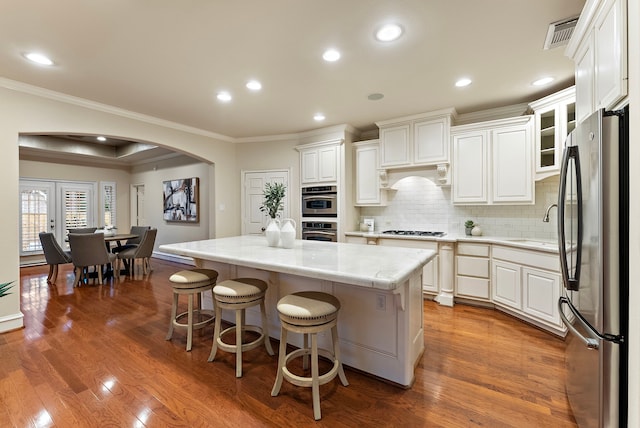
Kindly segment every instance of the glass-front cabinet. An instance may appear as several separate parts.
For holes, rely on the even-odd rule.
[[[575,127],[576,120],[575,107],[575,87],[571,87],[546,97],[530,104],[535,116],[535,131],[536,180],[540,180],[550,176],[559,174],[563,148],[567,136]]]

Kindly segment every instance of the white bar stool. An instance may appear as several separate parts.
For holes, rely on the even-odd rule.
[[[170,324],[166,340],[170,340],[173,334],[174,328],[187,328],[187,339],[186,350],[191,352],[192,346],[193,329],[202,329],[214,322],[215,312],[211,310],[205,310],[201,308],[201,293],[213,289],[216,283],[218,275],[217,271],[210,269],[194,269],[190,270],[184,270],[174,273],[169,279],[173,289],[173,299]],[[179,295],[188,295],[188,311],[178,314],[177,313]],[[180,320],[187,316],[187,322],[185,323]],[[194,308],[194,298],[198,299]],[[194,323],[194,319],[199,320]]]
[[[340,356],[337,328],[337,317],[340,306],[339,299],[327,293],[309,291],[294,293],[281,298],[277,304],[277,308],[281,323],[281,331],[277,377],[271,393],[272,396],[277,396],[279,392],[284,378],[294,385],[312,388],[314,416],[315,420],[321,420],[319,386],[329,382],[338,375],[343,385],[348,387],[348,382],[345,376]],[[311,354],[311,377],[304,377],[295,375],[288,370],[287,365],[292,359],[303,356],[303,369],[308,369],[308,358]],[[304,334],[304,346],[287,354],[286,353],[288,331]],[[333,352],[323,349],[318,349],[316,333],[331,329]],[[333,367],[325,374],[319,376],[318,359],[319,354],[333,362]],[[308,345],[309,335],[311,339],[311,349]]]
[[[238,278],[224,281],[212,288],[216,304],[216,314],[214,335],[212,347],[208,362],[214,361],[218,349],[236,354],[236,377],[242,377],[242,353],[264,344],[269,355],[275,355],[270,342],[264,299],[268,285],[265,281],[254,278]],[[262,326],[245,325],[245,308],[260,305]],[[235,310],[235,325],[221,331],[222,309]],[[246,330],[258,333],[259,337],[249,343],[243,343],[243,334]],[[221,339],[225,334],[235,331],[235,344],[226,343]]]

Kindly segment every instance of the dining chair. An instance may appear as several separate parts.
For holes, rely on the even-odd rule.
[[[145,232],[151,228],[150,226],[132,226],[130,230],[130,235],[135,235],[138,237],[129,239],[125,243],[125,244],[114,247],[111,251],[114,253],[117,253],[127,249],[133,248],[138,246],[142,239]]]
[[[71,256],[74,267],[75,278],[73,286],[76,286],[87,277],[89,267],[93,266],[97,274],[99,284],[103,284],[103,277],[102,266],[112,264],[116,259],[116,255],[109,253],[106,248],[103,233],[86,233],[84,234],[69,234],[69,242],[71,250]],[[116,276],[119,272],[116,270]]]
[[[145,275],[151,271],[150,259],[152,255],[157,234],[157,228],[150,228],[145,231],[140,242],[137,246],[126,249],[117,253],[116,269],[119,273],[120,269],[120,260],[129,260],[129,268],[128,273],[132,276],[134,275],[135,265],[135,259],[142,259],[143,274]]]
[[[72,260],[70,252],[63,250],[56,240],[53,233],[45,232],[40,232],[39,236],[47,265],[49,265],[49,273],[46,281],[53,283],[56,281],[58,273],[58,265],[61,264],[71,263]]]

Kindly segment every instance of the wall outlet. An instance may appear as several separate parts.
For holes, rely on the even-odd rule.
[[[386,296],[382,294],[377,294],[376,297],[376,309],[384,311],[386,310]]]

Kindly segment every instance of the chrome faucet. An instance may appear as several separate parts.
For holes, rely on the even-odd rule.
[[[558,208],[557,207],[557,204],[553,203],[555,204],[552,204],[547,208],[544,216],[542,221],[545,222],[549,222],[549,216],[550,210],[554,207]]]

